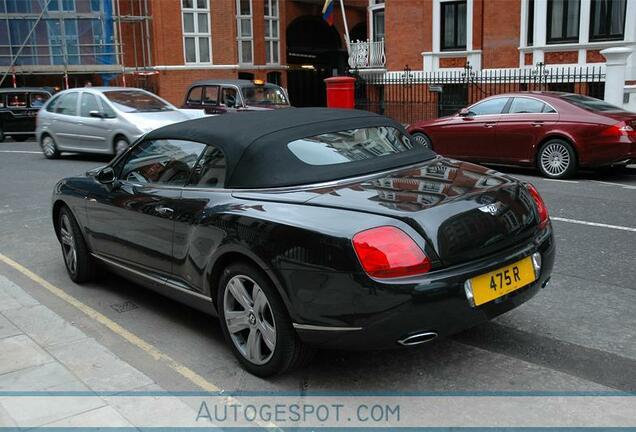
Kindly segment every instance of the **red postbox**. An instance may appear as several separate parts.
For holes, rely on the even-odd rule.
[[[355,84],[355,78],[344,76],[338,76],[325,79],[327,96],[327,106],[330,108],[344,108],[353,109],[355,106],[354,90]]]

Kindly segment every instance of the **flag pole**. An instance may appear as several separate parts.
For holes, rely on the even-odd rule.
[[[345,40],[348,54],[350,54],[350,40],[347,21],[346,16],[343,0],[340,0],[341,10],[343,21],[345,33]]]

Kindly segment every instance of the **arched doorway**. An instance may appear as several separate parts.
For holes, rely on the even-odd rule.
[[[287,84],[291,103],[296,107],[315,106],[326,106],[326,97],[324,79],[336,75],[345,74],[347,65],[347,57],[346,48],[342,48],[341,39],[335,28],[328,25],[321,17],[313,16],[304,16],[297,18],[288,25],[286,33],[287,47],[287,62],[289,66]]]

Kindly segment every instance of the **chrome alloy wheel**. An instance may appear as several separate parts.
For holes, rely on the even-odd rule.
[[[276,347],[276,326],[270,304],[264,292],[254,280],[244,275],[238,275],[230,279],[225,288],[223,299],[224,317],[228,331],[233,343],[239,351],[247,360],[256,365],[262,365],[268,362],[273,355]]]
[[[424,135],[419,133],[413,135],[413,139],[419,144],[429,149],[431,148],[431,144],[429,139]]]
[[[554,143],[547,146],[542,152],[540,160],[541,165],[545,172],[553,176],[559,176],[564,174],[570,166],[571,162],[571,158],[568,149],[563,145],[559,143]]]
[[[75,274],[77,270],[77,253],[75,241],[69,218],[65,213],[62,217],[60,231],[60,236],[62,244],[63,253],[65,262],[70,273]]]
[[[118,155],[122,153],[127,150],[129,146],[128,142],[124,139],[118,139],[115,144],[115,154]]]
[[[55,155],[56,149],[55,143],[53,139],[53,138],[47,135],[42,140],[42,148],[43,152],[47,157],[51,157]]]

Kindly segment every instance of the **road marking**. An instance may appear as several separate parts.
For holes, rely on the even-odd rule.
[[[63,300],[76,308],[92,319],[98,322],[148,354],[156,360],[161,361],[178,373],[196,385],[207,391],[216,392],[221,391],[218,387],[187,367],[181,364],[166,354],[160,351],[152,345],[134,334],[96,310],[77,299],[44,279],[30,270],[8,257],[0,253],[0,260],[12,268],[18,271],[59,298]]]
[[[0,153],[10,153],[29,154],[42,154],[42,152],[38,151],[31,151],[13,150],[0,150]]]
[[[636,186],[628,185],[623,184],[619,183],[608,182],[604,181],[592,180],[592,182],[593,182],[606,185],[617,186],[621,187],[625,189],[632,189],[636,190]]]
[[[557,217],[552,217],[549,219],[557,221],[583,225],[599,227],[614,229],[619,230],[632,232],[636,232],[636,228],[622,226],[605,224],[601,223],[591,222],[572,219]]]
[[[208,392],[223,393],[222,389],[187,367],[120,325],[109,318],[41,277],[12,259],[0,253],[0,261],[21,273],[51,293],[79,310],[90,318],[98,322],[133,345],[145,352],[156,360],[161,362],[197,386]],[[264,428],[282,431],[275,423],[257,420],[253,422]],[[229,396],[224,400],[227,405],[242,405],[236,398]]]
[[[551,179],[544,178],[541,180],[554,182],[571,183],[579,183],[579,181],[571,180],[552,179]]]

